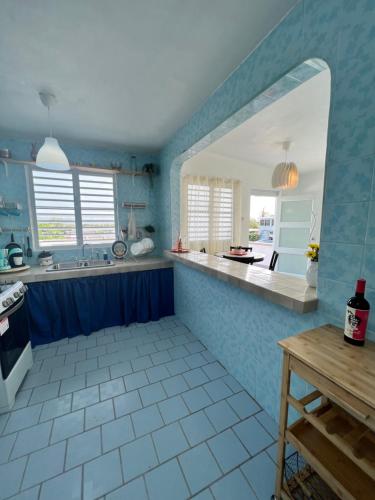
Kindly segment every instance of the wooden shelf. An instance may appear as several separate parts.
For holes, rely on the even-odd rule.
[[[318,391],[314,391],[313,393],[299,401],[288,395],[288,402],[312,425],[347,456],[351,460],[355,463],[375,481],[375,433],[364,424],[355,418],[342,408],[330,400],[309,412],[305,405],[315,401],[324,396]]]
[[[147,172],[139,171],[134,172],[130,170],[123,168],[106,166],[96,165],[80,165],[72,163],[70,165],[71,169],[101,173],[116,173],[122,175],[126,175],[136,177],[149,177],[153,175]],[[11,158],[0,158],[0,161],[7,163],[22,165],[27,165],[34,166],[36,165],[35,161],[28,160],[24,161],[20,160],[15,160]]]
[[[339,497],[345,500],[367,500],[374,498],[375,486],[375,481],[369,477],[366,473],[351,460],[312,425],[303,418],[286,430],[286,438],[303,456],[306,460],[332,489]]]

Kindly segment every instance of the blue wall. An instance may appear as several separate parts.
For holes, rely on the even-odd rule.
[[[237,379],[260,403],[276,420],[278,413],[278,396],[280,383],[281,361],[277,340],[288,336],[293,332],[319,325],[318,315],[311,313],[302,315],[271,303],[263,299],[196,270],[177,263],[175,267],[175,310],[181,321],[187,325],[202,341],[207,347],[229,370]],[[297,395],[303,395],[308,387],[300,380],[294,387]]]
[[[161,252],[158,242],[158,230],[160,226],[160,222],[157,217],[155,189],[151,188],[149,177],[137,177],[133,180],[131,176],[117,175],[118,190],[119,220],[121,226],[127,226],[129,211],[120,207],[122,201],[145,201],[148,208],[135,211],[137,225],[142,227],[150,223],[156,228],[155,239],[156,249],[154,253]],[[0,162],[0,193],[6,200],[20,202],[23,207],[20,217],[5,217],[0,215],[0,227],[25,227],[30,226],[27,197],[25,171],[24,166],[8,163],[8,177],[5,176],[5,169]],[[61,143],[63,149],[71,163],[80,162],[87,164],[91,163],[97,165],[110,166],[111,162],[122,162],[124,168],[129,168],[130,162],[130,154],[96,148],[79,147]],[[31,141],[0,138],[0,148],[9,148],[14,159],[26,160],[30,158]],[[137,158],[137,167],[139,171],[145,163],[158,163],[158,156],[139,154]],[[78,255],[77,250],[54,250],[55,256],[55,261],[64,260],[70,257]],[[0,234],[0,248],[10,241],[10,233]],[[23,237],[22,233],[15,233],[16,241],[20,243]],[[32,262],[36,262],[36,255],[34,255]]]
[[[332,87],[326,171],[326,180],[321,243],[322,248],[319,270],[319,310],[315,314],[298,316],[196,271],[178,266],[176,270],[176,311],[181,318],[215,353],[226,367],[239,378],[276,419],[277,399],[275,404],[271,401],[278,394],[280,353],[276,346],[277,340],[317,324],[329,321],[339,325],[343,323],[345,300],[352,294],[355,280],[362,274],[367,278],[369,287],[367,295],[375,309],[375,199],[374,170],[375,148],[375,102],[373,98],[375,67],[373,56],[375,52],[375,2],[371,0],[305,0],[300,2],[229,78],[207,100],[203,106],[184,127],[179,130],[161,153],[160,213],[166,222],[162,232],[164,245],[168,247],[175,236],[171,231],[178,226],[178,195],[178,174],[183,161],[197,153],[220,135],[218,131],[224,122],[228,131],[237,124],[231,124],[230,117],[296,66],[311,58],[321,58],[328,63],[332,76]],[[370,321],[370,329],[375,332],[375,314]]]

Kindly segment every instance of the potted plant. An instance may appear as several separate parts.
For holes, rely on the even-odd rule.
[[[304,254],[309,258],[309,263],[306,274],[306,280],[309,286],[316,289],[317,283],[318,269],[319,253],[320,245],[317,243],[310,243],[307,252]]]
[[[53,264],[53,253],[48,251],[43,251],[39,253],[38,258],[40,266],[48,266]]]
[[[148,164],[144,164],[142,170],[145,174],[148,174],[150,183],[150,187],[153,188],[153,176],[157,173],[156,170],[156,165],[152,163],[146,163]]]

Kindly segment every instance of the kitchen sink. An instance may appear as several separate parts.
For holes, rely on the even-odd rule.
[[[46,272],[58,271],[62,271],[79,269],[98,268],[112,266],[114,266],[114,262],[110,260],[98,259],[82,259],[80,260],[63,262],[54,264],[46,268]]]

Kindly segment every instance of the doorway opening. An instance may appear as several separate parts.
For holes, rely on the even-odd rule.
[[[252,192],[250,196],[249,229],[249,246],[253,248],[253,251],[262,253],[265,257],[263,261],[253,264],[261,267],[268,268],[270,264],[271,259],[274,249],[274,234],[277,200],[278,193],[272,192],[265,193]]]

